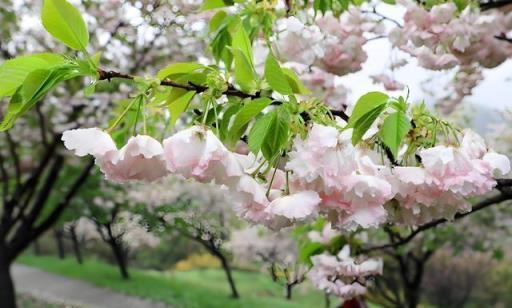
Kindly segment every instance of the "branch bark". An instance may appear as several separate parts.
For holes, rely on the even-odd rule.
[[[418,227],[406,237],[402,238],[395,242],[387,243],[387,244],[364,247],[358,251],[359,253],[364,254],[374,251],[382,250],[391,248],[395,248],[406,244],[415,238],[419,234],[424,231],[431,229],[435,227],[451,220],[443,218],[442,219],[438,219],[422,225]],[[498,204],[504,201],[512,200],[512,194],[505,193],[501,192],[501,193],[479,202],[473,206],[471,212],[461,213],[457,213],[454,217],[452,221],[456,221],[473,214],[477,212],[493,205]]]

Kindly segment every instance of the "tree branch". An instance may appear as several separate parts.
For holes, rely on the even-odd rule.
[[[194,91],[198,93],[201,93],[209,89],[208,87],[194,84],[190,82],[187,84],[180,83],[167,79],[160,82],[161,86],[168,86],[183,89],[189,91]],[[99,80],[106,80],[110,81],[112,78],[120,78],[122,79],[133,80],[134,76],[113,71],[105,71],[101,69],[98,69]],[[234,96],[244,98],[248,98],[255,99],[261,97],[259,93],[251,94],[240,91],[236,89],[232,86],[228,86],[227,90],[222,93],[228,96]]]
[[[415,238],[419,234],[424,231],[431,229],[450,220],[444,218],[438,219],[422,225],[418,227],[406,237],[401,238],[397,241],[393,241],[390,243],[380,245],[365,247],[359,250],[359,253],[364,254],[374,251],[387,249],[390,248],[395,248],[406,244]],[[479,211],[495,204],[498,204],[504,201],[512,200],[512,194],[502,193],[484,200],[479,202],[473,206],[471,212],[462,213],[458,213],[454,216],[453,221],[459,220],[465,217],[473,214]]]
[[[489,9],[499,8],[512,4],[512,1],[510,0],[500,0],[496,1],[492,0],[490,0],[486,2],[480,2],[479,5],[482,11],[491,10]]]
[[[50,214],[40,225],[33,229],[32,233],[34,237],[38,236],[49,228],[60,216],[60,215],[74,197],[81,187],[86,181],[94,165],[94,160],[89,158],[89,162],[85,166],[81,173],[75,180],[73,184],[64,197]]]
[[[185,84],[166,79],[160,82],[161,86],[168,86],[183,89],[189,91],[194,91],[198,93],[201,93],[209,89],[208,87],[191,83]],[[133,75],[126,74],[114,71],[106,71],[102,69],[97,70],[99,76],[98,80],[106,80],[110,81],[111,79],[116,78],[131,80],[135,78]],[[232,84],[228,84],[227,90],[223,92],[224,95],[229,96],[233,96],[243,98],[247,98],[254,99],[262,97],[260,91],[253,94],[247,93],[236,89]],[[330,110],[331,114],[337,116],[348,122],[349,117],[344,111],[338,110]]]
[[[12,157],[14,165],[17,184],[18,186],[21,180],[21,173],[19,157],[16,148],[17,146],[9,132],[10,131],[5,131],[5,134],[10,154]]]

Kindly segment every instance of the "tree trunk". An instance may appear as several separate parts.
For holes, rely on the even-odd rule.
[[[4,308],[16,308],[16,301],[15,290],[12,278],[10,273],[10,269],[11,263],[4,255],[6,252],[5,247],[0,247],[0,306]]]
[[[81,252],[80,245],[76,232],[75,227],[71,227],[70,230],[70,236],[72,241],[74,254],[78,263],[81,264],[83,263],[82,253]]]
[[[36,256],[40,256],[41,255],[41,251],[39,243],[37,239],[33,242],[34,253]]]
[[[65,252],[63,238],[63,231],[59,228],[55,228],[54,230],[54,234],[57,246],[59,259],[65,259]]]
[[[215,254],[220,260],[223,268],[227,277],[228,282],[231,290],[231,296],[236,299],[240,297],[236,287],[234,279],[233,280],[231,269],[228,262],[226,258],[220,251],[216,251]]]
[[[292,298],[292,291],[294,284],[292,283],[286,283],[286,298],[287,300],[291,300]]]
[[[116,240],[112,239],[110,241],[110,245],[114,254],[116,261],[120,271],[120,273],[123,279],[129,279],[130,277],[127,266],[126,254],[121,246]]]

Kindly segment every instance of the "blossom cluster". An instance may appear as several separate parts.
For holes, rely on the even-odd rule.
[[[349,91],[339,80],[339,76],[359,71],[367,59],[367,55],[363,48],[367,40],[363,34],[370,32],[378,34],[384,31],[383,25],[362,14],[358,9],[352,7],[338,18],[328,14],[317,18],[310,23],[302,21],[307,18],[294,17],[278,20],[277,25],[277,37],[274,43],[274,48],[281,60],[288,66],[293,68],[299,75],[305,84],[317,97],[322,98],[327,105],[336,110],[345,109],[347,102],[347,95]]]
[[[403,28],[397,27],[391,31],[389,37],[391,42],[405,52],[417,57],[419,65],[428,69],[437,70],[451,68],[457,65],[466,65],[477,63],[486,68],[492,68],[504,62],[512,53],[512,49],[508,43],[496,39],[494,36],[509,32],[512,28],[512,13],[505,14],[493,11],[486,14],[481,14],[478,9],[468,6],[459,14],[456,6],[453,2],[449,2],[437,5],[428,10],[414,1],[402,0],[401,4],[405,6],[407,10],[404,16],[404,23]]]
[[[380,165],[375,162],[374,152],[351,145],[351,129],[340,131],[334,127],[313,123],[306,138],[296,137],[286,163],[263,176],[256,176],[258,167],[266,163],[262,157],[250,154],[241,154],[228,150],[212,131],[200,126],[193,126],[178,132],[161,143],[149,136],[140,135],[131,138],[119,151],[109,135],[97,128],[71,130],[64,133],[63,138],[66,147],[80,156],[88,154],[95,156],[97,163],[108,179],[118,182],[137,180],[151,182],[173,173],[203,183],[212,183],[223,186],[234,200],[235,210],[239,216],[253,223],[265,225],[272,229],[279,229],[324,215],[335,228],[345,230],[374,227],[388,221],[414,225],[439,217],[451,218],[457,212],[471,210],[465,198],[486,194],[496,185],[494,175],[504,175],[510,171],[510,163],[507,157],[488,150],[482,138],[470,130],[464,131],[459,145],[439,145],[429,148],[420,149],[417,154],[421,159],[421,165],[390,167],[382,160]]]
[[[384,30],[382,26],[361,13],[357,8],[352,8],[338,18],[328,15],[318,18],[311,24],[304,23],[296,17],[291,17],[278,21],[277,30],[279,35],[274,44],[275,48],[283,61],[297,62],[309,66],[313,65],[330,73],[340,76],[360,70],[362,63],[366,61],[367,55],[363,48],[366,39],[363,33],[370,32],[378,33]]]
[[[314,286],[328,293],[345,299],[349,299],[366,293],[366,281],[368,277],[376,275],[381,275],[383,270],[383,264],[381,259],[368,259],[360,262],[350,256],[350,248],[347,244],[336,256],[330,255],[325,253],[311,257],[312,267],[308,274],[308,278],[310,279]]]

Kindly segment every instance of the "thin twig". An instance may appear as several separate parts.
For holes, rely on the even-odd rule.
[[[364,254],[374,251],[383,250],[391,248],[395,248],[406,244],[415,238],[419,234],[424,231],[431,229],[439,225],[449,221],[454,221],[459,220],[465,217],[473,214],[479,211],[495,204],[498,204],[504,201],[511,200],[512,198],[512,194],[507,194],[501,193],[497,195],[484,200],[478,203],[473,206],[471,212],[462,213],[458,213],[454,216],[453,220],[449,220],[445,218],[438,219],[422,225],[418,227],[411,233],[406,237],[402,238],[397,241],[381,245],[365,247],[359,250],[359,253]]]

